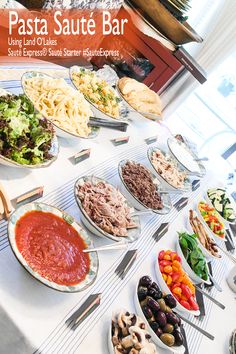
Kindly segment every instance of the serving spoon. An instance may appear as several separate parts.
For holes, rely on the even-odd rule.
[[[128,244],[128,242],[126,241],[122,241],[115,243],[106,245],[104,246],[92,248],[88,248],[83,250],[83,253],[87,253],[101,251],[114,250],[123,249],[127,248]]]

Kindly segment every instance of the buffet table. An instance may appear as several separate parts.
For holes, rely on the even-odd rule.
[[[49,288],[38,282],[25,271],[16,260],[8,242],[6,221],[0,221],[0,301],[1,311],[4,315],[2,326],[7,325],[8,329],[14,324],[14,332],[7,333],[8,338],[1,338],[1,343],[11,342],[13,353],[59,353],[104,354],[108,352],[108,335],[113,311],[123,308],[135,313],[134,299],[136,286],[140,277],[147,274],[156,279],[154,267],[158,252],[163,249],[175,249],[177,232],[186,227],[186,220],[189,208],[195,208],[196,202],[203,198],[208,187],[217,185],[217,178],[209,170],[197,190],[183,195],[189,198],[187,205],[180,211],[173,207],[170,213],[164,216],[154,214],[141,216],[141,234],[139,239],[127,247],[131,250],[138,249],[137,258],[124,279],[117,277],[115,270],[127,251],[114,250],[99,253],[99,270],[97,279],[93,285],[81,293],[61,293]],[[38,200],[63,209],[80,221],[80,214],[74,198],[74,184],[78,177],[85,175],[93,175],[101,177],[119,187],[121,183],[116,169],[120,160],[128,158],[142,163],[148,167],[147,152],[149,145],[145,142],[146,138],[158,136],[157,142],[152,145],[165,146],[169,130],[157,123],[149,121],[137,114],[131,112],[130,117],[132,121],[125,134],[102,128],[98,137],[93,140],[81,140],[74,142],[59,138],[60,152],[57,161],[45,169],[31,170],[0,166],[0,179],[11,200],[34,187],[44,186],[44,196]],[[184,324],[190,354],[202,354],[207,352],[228,353],[228,339],[235,326],[236,311],[235,296],[228,287],[225,278],[233,264],[224,255],[221,261],[212,261],[213,275],[223,288],[223,292],[219,293],[213,286],[209,293],[226,306],[224,311],[204,297],[206,316],[197,318],[189,318],[196,324],[210,333],[216,338],[212,342],[188,325]],[[76,328],[65,322],[91,294],[101,294],[101,305]],[[90,158],[76,165],[71,162],[71,156],[84,149],[91,149]],[[20,80],[0,81],[0,87],[19,93],[21,89]],[[162,223],[169,223],[168,231],[157,243],[152,236]],[[110,140],[122,136],[130,136],[129,143],[115,147]],[[94,244],[98,246],[109,243],[109,240],[93,236]],[[179,194],[171,194],[172,202],[174,204],[183,196]],[[166,353],[158,347],[158,353]],[[0,344],[1,352],[5,349]]]

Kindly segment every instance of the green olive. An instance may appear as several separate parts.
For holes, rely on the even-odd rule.
[[[172,309],[168,306],[166,304],[166,310],[165,311],[169,313],[173,312],[172,311]]]
[[[166,305],[164,299],[159,299],[158,302],[160,306],[160,310],[164,312],[166,312]]]
[[[167,323],[165,327],[163,328],[163,332],[166,333],[172,333],[174,329],[174,326],[170,324]]]
[[[168,333],[165,333],[161,335],[160,338],[163,343],[170,347],[174,345],[175,341],[175,339],[173,335]]]

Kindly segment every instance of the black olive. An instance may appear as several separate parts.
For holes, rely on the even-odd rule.
[[[158,312],[155,318],[156,318],[157,321],[162,328],[166,326],[167,322],[167,318],[164,312],[162,311],[158,311]]]
[[[148,289],[148,296],[149,296],[153,298],[155,298],[156,292],[157,291],[153,288],[151,287],[149,288]]]
[[[161,299],[162,297],[162,292],[159,290],[160,291],[156,290],[156,293],[154,295],[154,299],[157,300]]]
[[[151,286],[152,282],[152,279],[148,276],[144,276],[140,279],[139,284],[139,285],[147,287]]]
[[[158,291],[160,291],[160,288],[156,282],[152,282],[151,287],[157,290]]]
[[[167,322],[173,325],[178,324],[178,320],[177,316],[173,313],[171,313],[167,312],[166,314]]]
[[[160,306],[157,301],[156,301],[153,299],[149,297],[147,300],[147,306],[149,306],[155,314],[157,312],[160,310]]]
[[[160,329],[162,328],[158,328],[155,332],[158,337],[160,337],[163,333],[164,332]]]
[[[138,292],[138,297],[139,301],[141,301],[145,300],[146,297],[148,293],[148,289],[146,287],[140,286],[139,285]]]
[[[183,341],[184,342],[182,334],[177,330],[173,330],[175,331],[171,334],[173,334],[175,338],[175,344],[176,346],[180,346],[183,345]]]
[[[160,327],[158,323],[154,321],[153,321],[149,323],[151,324],[150,325],[154,332],[156,332],[156,330]]]
[[[171,295],[171,294],[167,294],[169,295],[166,295],[164,299],[166,303],[166,305],[167,305],[171,308],[172,308],[176,307],[177,303],[174,297],[174,296]]]
[[[147,319],[149,319],[153,316],[152,312],[150,308],[146,306],[142,306],[144,307],[142,309],[144,314]]]

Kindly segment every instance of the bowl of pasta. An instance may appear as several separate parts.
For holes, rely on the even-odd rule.
[[[53,78],[52,76],[39,72],[31,71],[23,74],[22,79],[22,86],[25,94],[30,100],[39,113],[54,125],[57,135],[64,138],[76,139],[77,138],[93,138],[97,136],[99,129],[90,127],[89,122],[90,117],[93,116],[91,109],[83,94],[76,90],[71,86],[62,78]]]
[[[103,79],[96,74],[96,71],[88,69],[78,66],[72,66],[70,69],[70,77],[73,84],[76,89],[83,94],[86,99],[93,107],[94,111],[99,118],[113,119],[120,120],[125,120],[122,113],[122,106],[121,102],[122,100],[114,88],[110,85]]]

